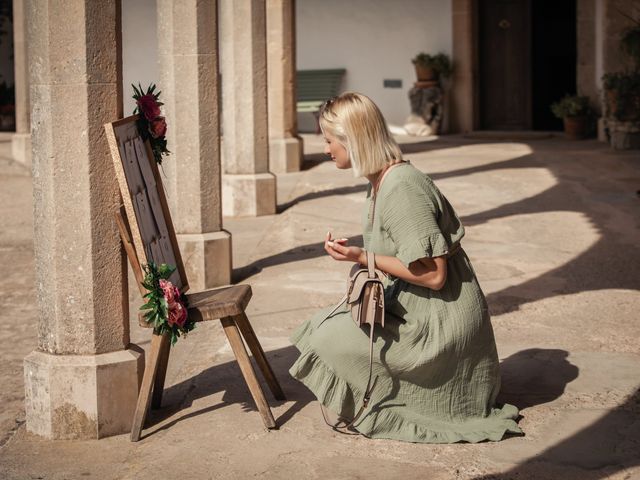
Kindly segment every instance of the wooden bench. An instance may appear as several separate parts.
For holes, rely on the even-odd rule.
[[[302,113],[313,113],[317,120],[321,105],[328,99],[337,95],[339,92],[346,69],[335,69],[300,70],[296,72],[297,91],[297,112]]]
[[[168,207],[161,178],[148,141],[143,142],[136,129],[137,115],[104,125],[106,132],[124,204],[116,214],[119,231],[140,291],[144,296],[142,265],[152,261],[157,264],[167,263],[177,267],[169,280],[183,292],[187,292],[189,286]],[[279,400],[286,400],[282,390],[246,315],[245,310],[252,295],[251,287],[247,285],[235,285],[187,294],[189,319],[197,322],[220,320],[246,383],[266,427],[270,429],[276,428],[276,424],[252,365],[243,341],[245,341],[275,398]],[[131,429],[131,440],[137,442],[140,438],[149,407],[160,408],[170,350],[169,334],[159,335],[154,330]],[[139,324],[150,327],[144,320]]]

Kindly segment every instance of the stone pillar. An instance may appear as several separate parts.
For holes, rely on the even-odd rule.
[[[15,98],[16,132],[12,138],[12,155],[13,159],[31,168],[31,156],[30,113],[28,66],[27,44],[26,40],[27,32],[27,21],[25,13],[25,0],[13,0],[13,18],[14,52]]]
[[[276,212],[276,178],[269,171],[267,93],[266,35],[265,0],[220,0],[222,95],[222,128],[223,132],[222,147],[224,174],[222,178],[223,214],[230,216],[252,216],[272,214]]]
[[[478,110],[475,104],[476,63],[474,19],[476,15],[473,0],[452,0],[452,24],[453,52],[452,56],[454,67],[451,92],[451,131],[464,133],[474,130],[477,125]]]
[[[295,33],[295,0],[267,0],[267,42],[268,84],[269,168],[272,173],[282,173],[300,171],[302,158],[302,141],[297,134],[296,90],[295,85],[296,74]]]
[[[38,348],[25,358],[26,417],[27,430],[49,438],[64,439],[93,439],[130,431],[144,362],[142,351],[129,343],[126,265],[114,216],[120,204],[119,191],[104,131],[103,124],[120,118],[122,101],[120,61],[120,0],[27,0],[27,8],[32,114],[35,250],[38,314]]]
[[[168,178],[166,184],[174,225],[191,287],[198,290],[229,284],[232,270],[231,235],[222,228],[220,147],[217,27],[217,0],[186,0],[179,2],[172,0],[158,0],[158,54],[162,98],[168,122],[168,147],[172,154],[162,163]]]

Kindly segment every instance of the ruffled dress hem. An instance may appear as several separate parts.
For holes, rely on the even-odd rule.
[[[515,421],[518,416],[518,409],[511,405],[506,404],[500,409],[494,408],[489,416],[482,418],[471,418],[465,423],[450,423],[452,430],[436,430],[429,426],[412,422],[398,415],[387,408],[376,409],[373,401],[355,426],[358,432],[369,438],[390,439],[418,443],[447,443],[466,442],[475,443],[487,440],[500,441],[506,433],[523,434]],[[320,402],[333,413],[344,415],[343,409],[345,404],[355,404],[358,409],[363,397],[362,391],[337,376],[334,372],[313,350],[307,340],[311,328],[311,322],[306,322],[293,333],[290,339],[302,354],[288,371],[292,376],[307,386]],[[384,426],[384,431],[378,431],[377,426]]]

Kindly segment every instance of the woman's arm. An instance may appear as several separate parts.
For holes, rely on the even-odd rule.
[[[445,285],[447,274],[447,261],[445,256],[431,258],[425,257],[411,263],[407,269],[397,257],[376,255],[376,267],[384,272],[413,284],[426,287],[435,290],[439,290]],[[332,240],[329,232],[325,241],[325,250],[334,260],[356,262],[367,266],[366,252],[363,248],[343,245],[347,240]]]

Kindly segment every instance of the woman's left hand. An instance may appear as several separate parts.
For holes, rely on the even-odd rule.
[[[338,261],[349,261],[363,264],[367,263],[365,258],[364,249],[354,246],[347,246],[348,239],[331,239],[331,232],[328,232],[325,241],[324,247],[326,252],[334,259]]]

